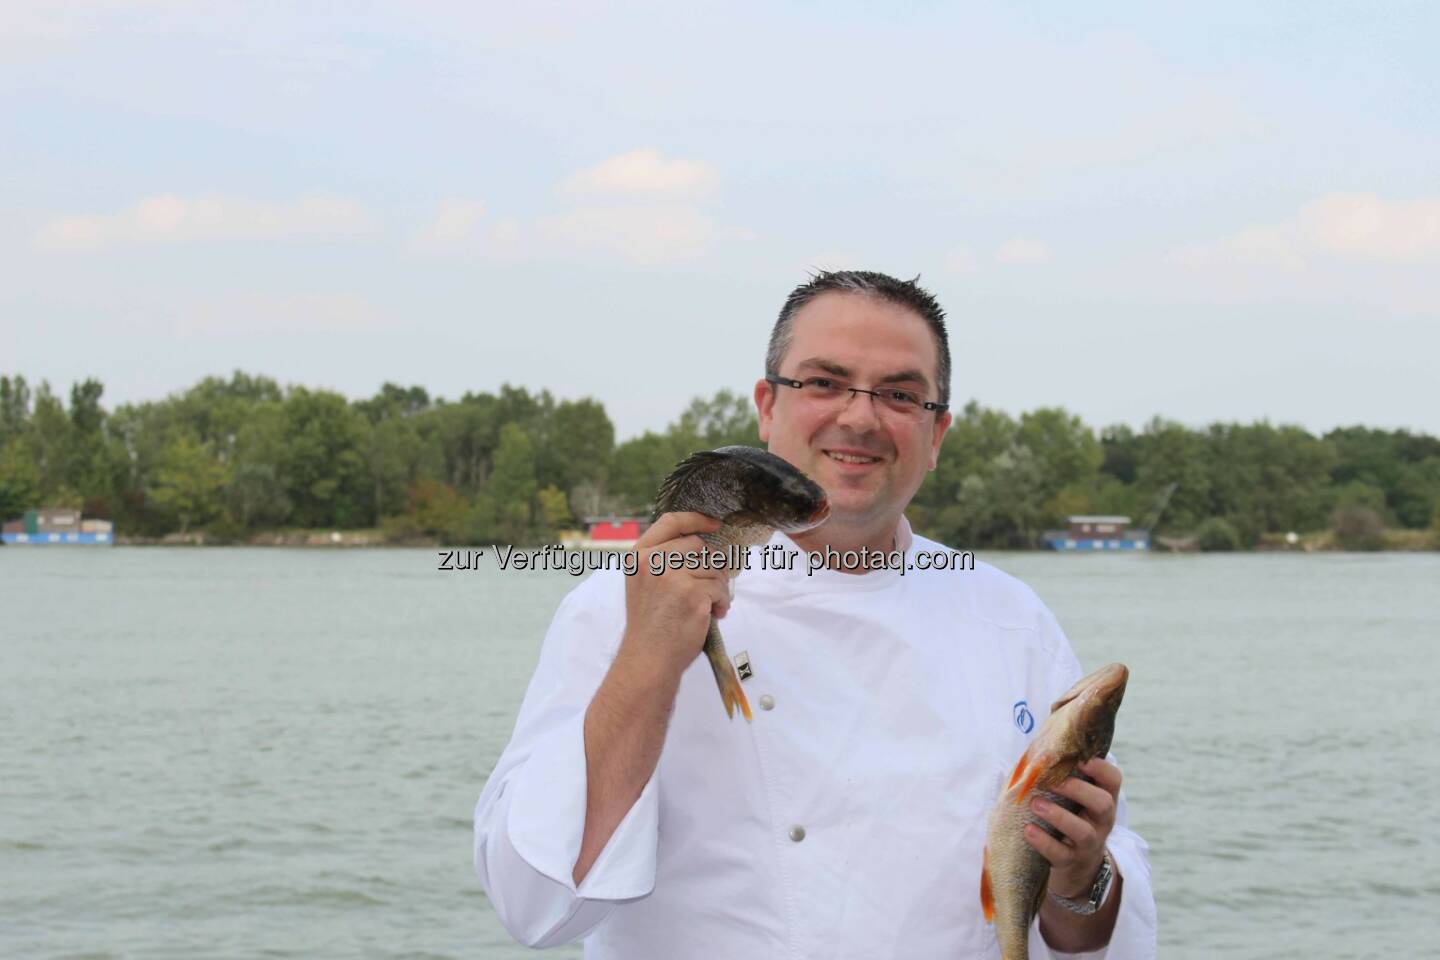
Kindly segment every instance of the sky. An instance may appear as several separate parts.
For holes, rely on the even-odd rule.
[[[153,399],[236,369],[363,398],[388,380],[450,398],[510,384],[603,401],[622,439],[667,425],[694,396],[753,388],[772,322],[788,291],[816,269],[854,267],[919,277],[949,312],[955,397],[1014,413],[1061,405],[1095,427],[1162,417],[1191,425],[1266,419],[1322,431],[1348,424],[1440,431],[1440,64],[1433,52],[1440,7],[1419,2],[864,4],[846,2],[505,4],[468,2],[215,4],[164,0],[0,1],[0,370],[67,390],[76,379],[101,378],[107,406]]]

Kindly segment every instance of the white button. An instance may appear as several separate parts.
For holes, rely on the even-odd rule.
[[[789,836],[791,840],[798,843],[804,840],[806,835],[805,827],[798,825],[794,825],[789,832]]]
[[[759,704],[762,709],[768,711],[773,709],[775,705],[774,698],[770,695],[766,694],[761,696],[759,700]]]

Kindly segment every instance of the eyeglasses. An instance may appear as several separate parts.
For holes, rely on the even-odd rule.
[[[811,405],[827,409],[837,409],[847,404],[853,395],[868,393],[877,409],[903,419],[920,420],[927,411],[942,412],[948,409],[948,404],[923,400],[913,391],[892,387],[871,390],[854,387],[843,380],[830,376],[813,376],[802,380],[766,375],[765,380],[771,384],[787,386],[800,391],[801,398]]]

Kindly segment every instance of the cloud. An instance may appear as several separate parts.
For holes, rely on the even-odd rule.
[[[754,236],[740,229],[721,229],[700,201],[715,188],[719,178],[710,166],[699,161],[662,158],[654,149],[638,149],[574,173],[557,185],[557,192],[566,201],[556,213],[501,216],[486,220],[487,207],[478,201],[456,198],[444,201],[432,219],[411,237],[411,249],[427,254],[466,254],[499,262],[544,261],[621,262],[644,267],[704,257],[721,237],[744,242]]]
[[[559,190],[564,195],[609,197],[691,199],[707,196],[718,186],[719,176],[715,169],[703,161],[663,158],[655,149],[641,148],[614,157],[570,175],[560,185]]]
[[[619,257],[634,264],[642,266],[699,258],[708,252],[718,233],[716,225],[711,217],[696,207],[685,204],[580,206],[555,216],[541,218],[537,225],[538,236],[545,245],[561,252],[595,252]]]
[[[211,194],[192,197],[165,195],[151,197],[117,213],[62,216],[44,225],[33,238],[36,250],[54,253],[83,253],[116,246],[227,241],[320,241],[353,239],[374,234],[379,230],[379,219],[358,201],[320,193],[302,196],[291,203],[280,204]]]
[[[1173,256],[1179,263],[1200,268],[1225,263],[1302,270],[1315,261],[1329,260],[1407,264],[1440,263],[1440,197],[1422,197],[1407,201],[1388,201],[1374,194],[1330,193],[1302,204],[1293,216],[1276,223],[1251,225],[1213,242],[1189,245],[1176,250]]]
[[[1024,239],[1011,239],[1000,244],[994,256],[999,263],[1014,264],[1038,264],[1048,262],[1051,256],[1050,250],[1046,244],[1036,241]]]
[[[454,252],[473,246],[478,240],[485,206],[482,202],[460,198],[450,198],[443,201],[432,219],[411,236],[411,248],[422,252],[439,253]]]

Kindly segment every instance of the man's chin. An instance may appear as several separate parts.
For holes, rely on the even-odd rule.
[[[829,485],[821,484],[825,487],[830,508],[830,514],[826,524],[832,526],[845,525],[870,518],[877,512],[878,498],[873,491],[859,490],[842,486],[833,490]]]

